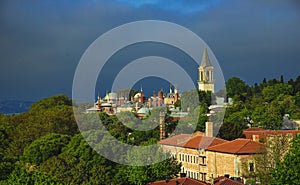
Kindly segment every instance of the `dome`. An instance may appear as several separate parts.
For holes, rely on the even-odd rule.
[[[137,113],[138,114],[147,114],[149,112],[149,108],[148,108],[142,107],[144,108],[139,109]]]
[[[138,93],[134,95],[134,97],[135,99],[141,97],[141,93]]]
[[[113,105],[109,103],[102,103],[101,106],[104,107],[111,107]]]

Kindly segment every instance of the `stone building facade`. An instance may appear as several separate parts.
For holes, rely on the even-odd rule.
[[[193,134],[182,134],[169,138],[162,140],[158,143],[162,145],[164,151],[170,152],[182,165],[181,172],[179,173],[185,173],[188,177],[196,179],[205,181],[209,180],[208,177],[208,171],[209,173],[207,162],[207,153],[206,148],[219,144],[226,142],[226,140],[214,137],[208,136],[201,132],[197,132]]]
[[[255,141],[248,139],[235,139],[237,140],[230,141],[214,146],[206,148],[207,154],[208,172],[209,176],[213,178],[224,175],[228,175],[234,177],[240,178],[243,176],[245,168],[248,168],[249,171],[254,171],[254,166],[253,159],[254,155],[261,153],[265,149],[265,145]]]
[[[242,179],[243,169],[244,169],[243,165],[246,164],[250,171],[254,169],[253,156],[261,152],[265,145],[249,139],[237,139],[232,141],[228,141],[218,138],[210,136],[201,132],[197,132],[193,134],[181,134],[170,138],[164,139],[159,142],[162,146],[164,151],[168,151],[182,164],[181,173],[185,173],[187,177],[209,182],[213,179],[224,175]]]

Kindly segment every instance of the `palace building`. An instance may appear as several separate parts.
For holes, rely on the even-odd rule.
[[[98,99],[95,101],[94,106],[86,110],[87,113],[105,112],[109,115],[114,115],[120,112],[125,111],[130,111],[136,113],[137,117],[142,118],[146,116],[149,111],[153,108],[157,107],[161,107],[174,108],[175,103],[180,100],[180,96],[178,91],[176,87],[172,87],[170,84],[170,92],[165,94],[163,90],[158,91],[157,95],[155,90],[152,96],[148,97],[144,94],[142,89],[129,99],[125,95],[121,95],[113,92],[109,93],[107,92],[105,97],[101,98],[98,94]],[[129,97],[129,92],[128,95]]]
[[[149,110],[155,107],[159,107],[164,106],[168,108],[176,110],[174,104],[180,100],[180,95],[177,88],[170,85],[170,89],[168,93],[164,93],[162,89],[156,93],[155,90],[152,96],[148,97],[144,94],[142,89],[131,97],[129,97],[129,91],[126,95],[112,92],[110,93],[107,92],[105,97],[103,98],[98,97],[94,104],[94,106],[86,110],[87,113],[104,112],[110,115],[114,115],[120,112],[125,111],[129,111],[134,112],[141,118],[146,115]],[[212,66],[206,47],[203,53],[201,64],[198,68],[199,75],[198,86],[198,90],[205,91],[209,91],[214,93],[214,67]],[[143,109],[140,111],[138,110]]]

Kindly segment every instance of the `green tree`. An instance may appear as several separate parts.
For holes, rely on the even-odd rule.
[[[242,100],[234,101],[233,104],[226,107],[226,110],[224,118],[224,122],[237,124],[240,125],[241,128],[245,128],[249,125],[253,125],[251,115],[253,110],[252,109],[251,104],[258,98],[253,98],[251,103],[249,104],[247,104],[241,101]],[[255,105],[259,105],[259,103],[255,101]]]
[[[285,156],[283,161],[278,162],[276,167],[272,174],[272,179],[269,184],[276,185],[299,185],[300,183],[300,135],[298,134],[293,138],[292,142],[291,147],[288,151],[288,152]]]
[[[26,165],[21,163],[17,163],[16,166],[15,170],[11,173],[8,179],[3,181],[0,181],[0,184],[6,185],[7,184],[22,185],[26,184],[27,185],[54,185],[52,184],[58,185],[62,184],[54,178],[52,177],[48,174],[40,171],[31,166]]]
[[[180,98],[181,104],[181,109],[184,111],[188,111],[188,110],[192,111],[200,105],[199,98],[198,90],[191,90],[189,91],[184,91],[181,96]]]
[[[232,98],[236,96],[240,99],[244,99],[247,95],[249,87],[246,83],[239,78],[237,77],[233,77],[228,80],[227,79],[226,86],[226,90],[228,97],[230,97]]]
[[[298,76],[294,82],[293,86],[294,92],[295,94],[299,92],[300,92],[300,76]]]
[[[295,101],[295,105],[299,107],[297,108],[300,108],[300,92],[296,93],[296,95],[294,97]]]
[[[236,123],[228,122],[224,122],[221,127],[219,131],[218,136],[219,137],[226,140],[233,140],[238,138],[242,138],[246,136],[243,135],[243,130],[246,128],[241,125]]]
[[[166,159],[161,162],[150,165],[143,166],[144,162],[147,161],[152,160],[147,158],[144,155],[139,152],[133,151],[129,151],[128,156],[128,160],[132,162],[136,165],[126,167],[126,171],[128,182],[131,184],[145,184],[149,182],[155,182],[153,181],[163,180],[167,178],[171,178],[176,177],[178,173],[179,173],[181,168],[181,164],[177,162],[177,160],[168,153],[163,152],[161,148],[158,146],[154,146],[155,149],[151,148],[148,152],[153,153],[155,154],[151,157],[157,159],[161,159],[167,157],[167,159]],[[150,139],[149,141],[141,143],[141,145],[145,146],[153,144],[157,144],[155,139]]]
[[[243,165],[245,173],[244,176],[248,177],[253,178],[252,183],[255,184],[257,183],[254,181],[258,181],[261,184],[265,185],[269,184],[270,179],[271,181],[273,171],[277,168],[277,162],[282,161],[290,145],[289,142],[290,137],[286,135],[276,135],[278,136],[274,136],[267,138],[264,148],[258,148],[258,149],[261,153],[254,156],[254,161],[253,159],[255,171],[249,171],[249,169],[246,164]]]
[[[32,105],[31,106],[29,111],[32,112],[37,112],[41,111],[58,106],[63,105],[64,105],[72,106],[72,101],[65,95],[58,95],[43,99]]]
[[[17,159],[14,157],[6,154],[6,151],[9,146],[10,141],[11,143],[11,139],[10,135],[13,130],[13,127],[10,126],[2,123],[0,123],[0,180],[4,180],[8,178],[9,174],[11,173],[14,168],[14,163],[15,163]]]
[[[77,124],[74,117],[72,107],[67,105],[61,105],[54,107],[50,108],[43,111],[31,113],[26,113],[28,115],[23,123],[17,125],[12,136],[12,141],[9,148],[9,154],[18,156],[22,154],[24,148],[32,142],[40,137],[50,133],[66,134],[71,135],[78,133],[78,129]]]
[[[77,135],[73,136],[71,140],[66,147],[63,148],[63,152],[57,156],[53,156],[41,164],[40,167],[41,170],[50,174],[61,182],[68,184],[110,184],[114,171],[114,163],[113,163],[97,153],[87,142],[82,136],[81,133]],[[85,136],[88,141],[97,143],[100,138],[96,138],[98,137],[90,131],[90,132],[83,134],[89,134],[89,136]]]
[[[179,122],[176,129],[178,133],[175,134],[184,133],[192,133],[196,131],[199,131],[204,132],[205,130],[205,124],[209,119],[206,114],[207,114],[207,107],[203,106],[199,106],[196,108],[194,108],[194,110],[188,114],[188,116],[184,119],[179,121]]]
[[[270,102],[276,99],[280,94],[287,95],[292,95],[293,91],[293,87],[287,84],[279,83],[272,86],[268,86],[263,89],[262,92],[264,99],[268,102]]]
[[[282,116],[279,108],[273,105],[266,105],[262,106],[257,106],[252,113],[253,124],[256,128],[257,127],[268,129],[279,129],[282,125]]]
[[[60,154],[63,147],[65,147],[68,143],[70,141],[71,137],[67,135],[56,134],[52,133],[53,134],[48,134],[34,141],[29,145],[25,147],[23,157],[26,162],[29,162],[38,165],[48,159],[49,157]]]

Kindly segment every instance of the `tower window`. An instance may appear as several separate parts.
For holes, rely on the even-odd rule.
[[[208,70],[206,73],[206,77],[207,81],[210,81],[210,75]]]

